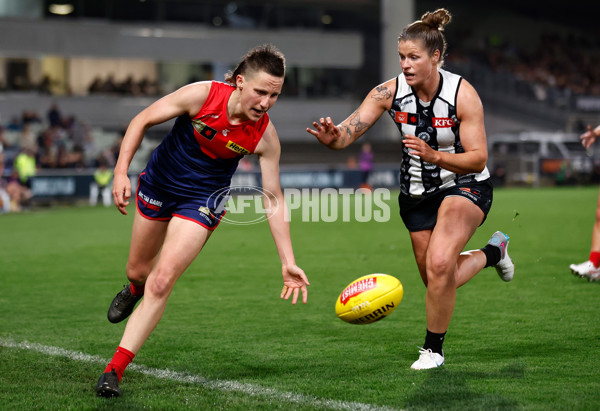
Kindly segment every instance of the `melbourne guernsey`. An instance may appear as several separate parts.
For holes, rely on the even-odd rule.
[[[266,113],[256,122],[250,120],[237,124],[230,124],[227,114],[227,104],[235,87],[224,83],[213,81],[206,101],[200,111],[192,119],[187,115],[178,116],[170,133],[154,151],[141,178],[165,191],[185,198],[208,199],[216,191],[230,186],[232,176],[236,170],[240,159],[245,155],[253,153],[269,123],[269,118]],[[211,204],[206,205],[213,208]]]
[[[429,102],[424,102],[420,100],[405,80],[404,73],[397,77],[396,94],[389,113],[403,136],[408,133],[414,135],[425,141],[435,150],[453,153],[460,153],[464,152],[460,139],[456,105],[458,91],[462,78],[455,74],[439,69],[440,77],[440,85],[436,96]],[[471,181],[481,181],[489,178],[489,172],[486,167],[481,173],[457,174],[430,163],[423,161],[420,157],[409,154],[409,150],[404,146],[403,151],[400,175],[401,193],[417,197],[427,196],[440,190],[461,183],[467,183]]]

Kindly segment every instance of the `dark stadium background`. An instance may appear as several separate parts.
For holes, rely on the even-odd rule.
[[[0,124],[5,126],[25,111],[33,111],[44,121],[51,105],[56,103],[64,117],[70,116],[92,128],[97,144],[105,149],[114,144],[133,115],[164,93],[193,80],[221,79],[223,64],[216,71],[210,53],[205,53],[202,39],[193,44],[187,69],[198,74],[177,82],[159,74],[155,92],[135,97],[124,92],[103,94],[65,88],[58,91],[43,89],[43,61],[51,57],[67,66],[72,59],[84,58],[126,62],[115,72],[122,77],[130,70],[118,44],[110,44],[109,32],[155,30],[177,27],[194,32],[201,30],[235,34],[220,47],[229,52],[230,65],[240,57],[238,50],[246,34],[261,33],[261,39],[278,43],[281,33],[322,36],[330,48],[322,48],[314,37],[303,52],[317,62],[336,51],[325,39],[335,34],[361,45],[356,57],[346,45],[344,62],[327,61],[318,68],[294,59],[294,49],[283,50],[291,56],[283,96],[271,112],[283,145],[282,167],[298,172],[330,173],[334,169],[347,174],[361,147],[358,143],[341,153],[319,147],[303,130],[319,115],[332,115],[337,122],[352,111],[370,89],[384,80],[385,58],[397,74],[394,52],[388,51],[404,21],[385,32],[382,15],[393,5],[407,4],[407,15],[402,7],[396,9],[398,20],[414,21],[424,12],[445,6],[455,17],[446,30],[449,45],[446,68],[461,74],[477,88],[485,107],[489,144],[497,140],[498,152],[490,156],[490,167],[505,169],[506,177],[500,183],[535,185],[556,183],[558,170],[567,166],[574,170],[569,183],[584,184],[599,180],[597,150],[584,153],[573,143],[588,124],[600,123],[600,30],[596,20],[597,2],[519,2],[421,1],[396,3],[390,0],[261,1],[167,0],[25,0],[0,6],[0,98]],[[39,169],[37,199],[84,199],[95,160],[91,155],[84,165],[85,171]],[[361,139],[374,146],[375,164],[382,172],[374,178],[373,185],[394,185],[400,149],[398,134],[385,118]],[[150,130],[131,170],[135,175],[168,128],[168,124]],[[74,51],[78,33],[98,29],[98,38]],[[18,143],[4,149],[5,162],[4,177],[10,173],[13,159],[20,150]],[[67,69],[65,83],[87,74]],[[152,40],[148,40],[140,56],[151,60]],[[537,78],[541,69],[557,84],[545,84]],[[72,8],[67,16],[54,14],[56,5]],[[62,189],[56,189],[56,179],[66,177],[71,182]],[[161,57],[156,60],[157,67],[172,64]],[[542,142],[551,139],[553,149],[548,151]],[[17,134],[8,132],[9,142],[16,143]],[[356,175],[347,178],[347,185],[355,185]],[[57,29],[66,30],[65,35],[54,38]],[[179,57],[187,55],[180,50],[173,50]],[[107,66],[104,77],[115,71]],[[38,139],[44,126],[35,129]],[[22,75],[34,74],[23,83]],[[494,158],[502,158],[502,164],[494,164]],[[156,50],[163,44],[157,37]],[[526,140],[528,145],[515,145]]]

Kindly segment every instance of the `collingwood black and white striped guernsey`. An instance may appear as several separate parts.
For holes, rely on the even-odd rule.
[[[438,68],[440,75],[440,84],[437,95],[429,102],[420,101],[410,86],[406,83],[404,74],[400,74],[396,80],[396,94],[389,113],[403,136],[408,133],[414,135],[425,141],[435,150],[444,152],[457,153],[464,152],[460,139],[456,104],[458,91],[462,78],[457,75]],[[471,181],[482,181],[490,177],[487,167],[480,173],[457,174],[430,163],[424,161],[417,156],[409,154],[409,150],[404,146],[402,157],[400,176],[401,193],[415,197],[423,197],[460,183],[467,183]]]

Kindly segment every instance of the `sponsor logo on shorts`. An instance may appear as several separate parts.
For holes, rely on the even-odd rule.
[[[138,197],[144,206],[148,209],[156,211],[160,211],[161,206],[162,207],[163,203],[162,201],[154,199],[150,197],[145,194],[140,190],[139,192],[138,190]]]
[[[246,149],[241,146],[230,140],[229,141],[226,145],[227,148],[237,153],[245,155],[248,154],[250,154],[250,151]]]
[[[199,213],[199,217],[206,221],[208,225],[212,227],[217,221],[216,217],[207,206],[202,206],[198,208]]]
[[[481,195],[480,194],[480,192],[478,190],[466,187],[463,187],[459,188],[461,191],[471,193],[477,196]]]
[[[198,209],[198,210],[200,213],[211,216],[212,214],[209,208],[204,206],[203,206]]]
[[[462,187],[458,189],[461,191],[461,194],[469,198],[473,201],[478,201],[480,197],[480,193],[478,190],[466,187]]]

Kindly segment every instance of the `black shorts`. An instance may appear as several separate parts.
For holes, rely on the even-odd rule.
[[[459,196],[470,200],[482,210],[484,214],[484,218],[482,222],[486,219],[491,207],[493,199],[493,187],[489,179],[479,182],[472,182],[461,184],[445,189],[423,198],[415,198],[401,193],[399,196],[400,215],[405,225],[409,231],[413,232],[431,229],[436,225],[438,210],[442,202],[446,197]]]

